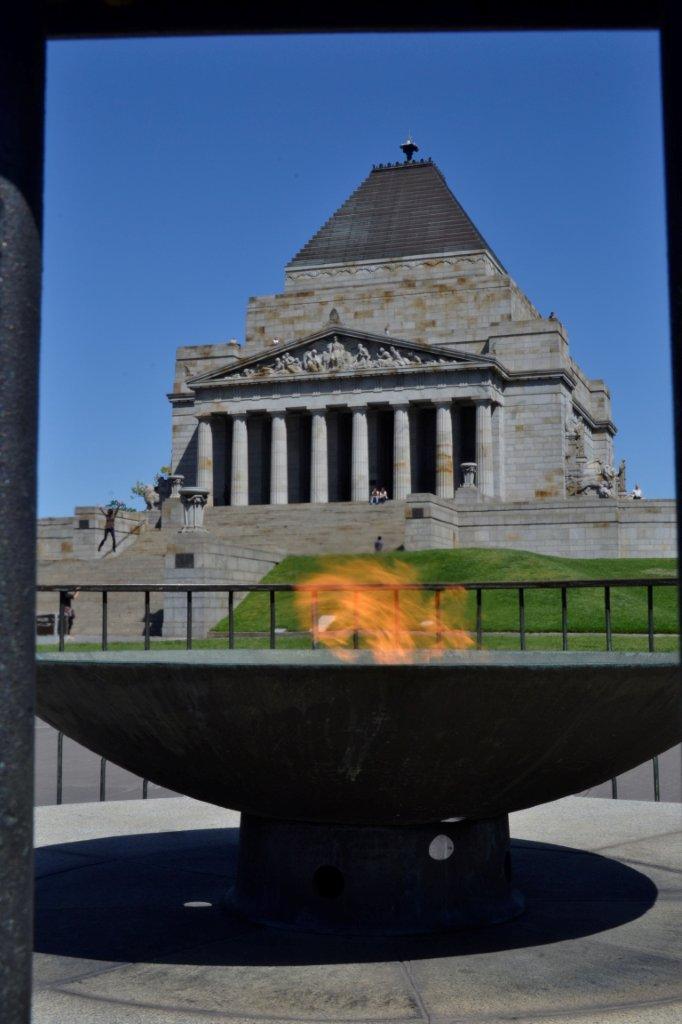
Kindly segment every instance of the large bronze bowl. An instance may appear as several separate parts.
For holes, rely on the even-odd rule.
[[[158,784],[202,800],[268,818],[355,824],[416,824],[458,816],[487,818],[575,793],[627,770],[680,741],[680,678],[677,656],[641,654],[453,652],[433,660],[418,656],[409,664],[375,664],[367,652],[356,652],[344,661],[325,651],[196,651],[190,652],[112,652],[38,656],[38,715],[73,739],[119,765]]]

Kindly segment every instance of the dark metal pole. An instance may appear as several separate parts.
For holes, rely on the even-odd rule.
[[[228,645],[229,649],[233,649],[235,645],[234,630],[234,591],[230,590],[228,593]]]
[[[101,649],[105,652],[108,648],[108,594],[106,590],[102,592],[101,619]]]
[[[270,613],[269,626],[269,645],[271,649],[275,649],[276,645],[276,619],[275,596],[275,591],[271,590],[269,593],[269,609]]]
[[[35,613],[35,540],[38,358],[40,317],[42,195],[45,49],[41,2],[30,0],[0,5],[0,438],[0,636],[0,675],[3,680],[3,699],[0,703],[0,915],[0,1002],[3,1024],[25,1024],[30,1018],[33,882],[32,848]]]
[[[476,645],[479,650],[482,648],[482,591],[480,587],[476,591]]]
[[[145,590],[144,599],[144,650],[150,650],[150,592]]]

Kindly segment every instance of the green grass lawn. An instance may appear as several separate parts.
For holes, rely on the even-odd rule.
[[[480,582],[638,578],[654,584],[663,577],[675,577],[678,563],[673,559],[570,559],[502,549],[458,549],[392,553],[348,557],[380,561],[387,565],[403,562],[413,567],[418,578],[426,582]],[[614,588],[611,592],[612,631],[616,634],[639,634],[647,631],[646,588]],[[604,632],[604,599],[603,588],[568,591],[568,622],[570,633],[597,634]],[[527,633],[555,633],[561,631],[561,598],[559,590],[551,591],[527,591],[525,595],[525,619]],[[504,633],[518,630],[518,594],[514,591],[487,591],[483,595],[483,633]],[[302,581],[323,567],[327,559],[323,556],[293,556],[285,559],[263,579],[268,583],[294,583]],[[269,621],[268,594],[250,594],[235,611],[236,632],[267,630]],[[676,634],[678,628],[676,587],[654,587],[654,626],[656,634]],[[276,601],[278,626],[293,630],[308,626],[297,621],[292,594],[278,593]],[[475,626],[475,596],[470,594],[467,601],[467,629]],[[224,619],[215,628],[225,630],[228,622]],[[501,643],[510,643],[503,637]]]
[[[502,549],[461,549],[386,553],[378,555],[346,556],[355,560],[379,561],[386,566],[401,562],[412,566],[418,579],[427,582],[479,582],[637,578],[655,585],[657,580],[676,576],[678,563],[673,559],[570,559]],[[647,651],[647,615],[646,588],[615,588],[611,592],[613,650]],[[605,650],[603,588],[568,591],[569,649],[574,650]],[[528,650],[561,650],[561,596],[559,590],[525,591],[526,646]],[[483,594],[483,648],[519,650],[517,591],[488,591]],[[677,587],[654,587],[654,608],[655,650],[663,652],[678,649]],[[248,596],[235,611],[235,633],[269,632],[269,594],[255,593]],[[288,556],[264,578],[263,583],[299,583],[322,569],[328,560],[325,556]],[[292,593],[276,594],[276,625],[292,632],[310,626],[298,621]],[[310,636],[276,635],[277,648],[290,649],[310,647]],[[236,638],[236,647],[260,649],[270,646],[267,635]],[[475,630],[475,598],[473,593],[467,597],[465,629]],[[193,641],[196,649],[226,648],[226,638]],[[185,649],[184,641],[152,640],[152,649]],[[141,650],[142,641],[111,642],[109,650]],[[98,651],[99,645],[68,641],[67,651]],[[56,644],[39,645],[39,651],[57,650]],[[228,622],[224,618],[215,629],[226,631]],[[443,612],[447,612],[447,597],[443,595]]]
[[[605,651],[604,635],[579,633],[569,635],[569,649],[573,651]],[[619,634],[613,637],[613,651],[647,652],[648,648],[648,637],[641,634]],[[518,634],[491,633],[483,637],[483,648],[490,650],[519,650]],[[536,633],[527,637],[526,649],[531,651],[546,650],[562,650],[562,639],[560,635]],[[310,636],[292,635],[276,635],[276,649],[310,649]],[[678,634],[663,634],[655,637],[655,652],[660,653],[673,652],[678,649]],[[269,638],[264,636],[254,637],[235,637],[236,649],[265,649],[269,647]],[[193,649],[200,650],[226,649],[226,639],[213,638],[193,641]],[[151,650],[183,650],[187,647],[184,641],[159,640],[151,639]],[[143,650],[143,643],[135,641],[111,642],[107,650],[125,651]],[[68,642],[65,650],[69,652],[90,652],[100,650],[100,644]],[[42,644],[37,646],[40,653],[57,652],[57,644]]]

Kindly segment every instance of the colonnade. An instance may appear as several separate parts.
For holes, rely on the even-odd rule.
[[[435,402],[435,495],[446,499],[454,497],[456,485],[455,460],[460,441],[453,433],[452,401]],[[405,499],[412,489],[410,406],[406,403],[393,405],[393,461],[392,498],[398,500]],[[351,501],[367,503],[370,493],[370,471],[368,407],[352,407],[351,461]],[[310,475],[310,503],[329,503],[329,463],[327,409],[311,410]],[[288,504],[288,458],[286,413],[278,411],[270,414],[270,504]],[[475,402],[475,435],[476,486],[483,495],[493,495],[493,452],[492,403],[488,400]],[[248,436],[246,413],[231,414],[232,432],[230,471],[230,505],[249,505]],[[211,414],[198,416],[197,461],[197,485],[212,492],[213,464]]]

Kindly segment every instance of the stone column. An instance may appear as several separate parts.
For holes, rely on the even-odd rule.
[[[328,503],[329,498],[328,489],[328,451],[326,410],[312,412],[311,437],[311,468],[310,499],[311,503]]]
[[[476,404],[476,452],[477,474],[477,487],[482,496],[493,496],[493,453],[492,430],[492,407],[490,401],[481,401]]]
[[[461,460],[461,439],[462,435],[461,414],[459,407],[455,404],[451,409],[451,413],[453,436],[453,485],[455,492],[462,482],[460,466]]]
[[[357,408],[353,410],[352,425],[352,450],[351,473],[351,501],[356,502],[369,502],[369,461],[367,415],[367,408]]]
[[[453,448],[453,431],[451,405],[449,401],[436,404],[436,496],[444,498],[454,498]]]
[[[270,490],[270,504],[288,504],[288,470],[287,447],[287,433],[286,418],[284,412],[272,413],[271,426],[271,457]]]
[[[411,467],[409,405],[394,406],[394,456],[393,479],[393,499],[402,501],[411,491]]]
[[[213,505],[213,441],[211,415],[200,415],[198,419],[196,486],[208,492],[208,504]]]
[[[247,421],[245,414],[237,414],[232,417],[233,424],[231,472],[231,505],[236,506],[249,505]]]

